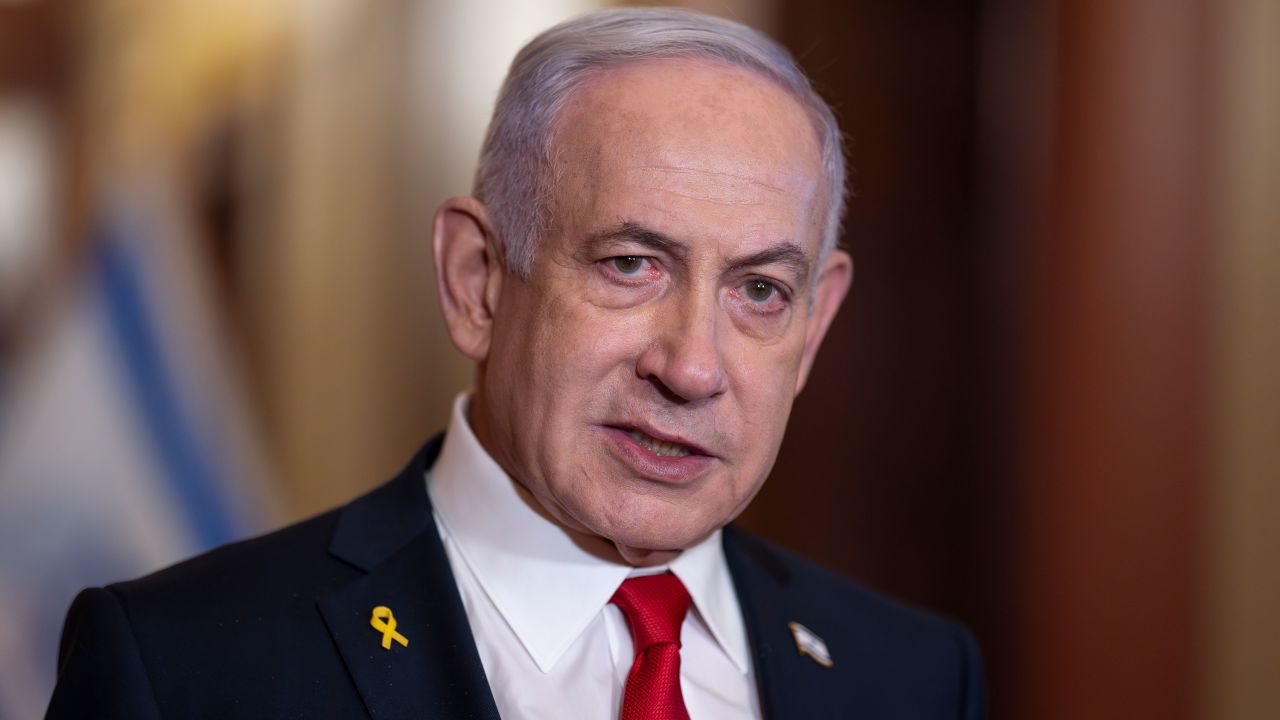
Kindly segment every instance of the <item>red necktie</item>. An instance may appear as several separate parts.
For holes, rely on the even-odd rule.
[[[680,636],[682,623],[692,600],[680,580],[670,573],[626,579],[610,600],[621,609],[630,627],[635,651],[635,659],[625,686],[620,720],[689,720],[680,685]]]

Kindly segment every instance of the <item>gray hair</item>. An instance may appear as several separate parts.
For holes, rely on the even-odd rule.
[[[829,184],[821,251],[823,258],[837,243],[846,199],[844,146],[838,124],[829,105],[819,96],[793,58],[781,45],[759,32],[737,22],[675,8],[619,8],[590,12],[555,26],[535,37],[517,55],[502,86],[482,149],[473,192],[489,208],[508,269],[528,278],[538,243],[549,227],[549,193],[552,182],[556,118],[574,91],[595,72],[639,60],[680,57],[703,57],[728,62],[770,79],[792,95],[811,116],[820,141],[823,168]]]

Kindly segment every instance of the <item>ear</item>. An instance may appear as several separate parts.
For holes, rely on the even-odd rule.
[[[444,200],[436,212],[433,223],[433,250],[440,304],[448,332],[455,347],[466,356],[476,362],[484,361],[489,350],[492,333],[494,312],[501,287],[503,267],[497,255],[492,227],[486,207],[477,199],[470,197],[454,197]]]
[[[795,392],[798,396],[804,386],[819,348],[852,283],[854,268],[851,256],[843,250],[833,249],[824,263],[814,290],[814,296],[807,328],[800,369],[797,378]]]

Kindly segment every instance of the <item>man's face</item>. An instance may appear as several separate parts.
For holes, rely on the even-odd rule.
[[[804,111],[787,93],[751,73],[707,61],[667,60],[632,64],[597,75],[572,97],[558,124],[557,180],[550,199],[554,224],[538,250],[529,281],[503,275],[473,417],[480,438],[503,467],[565,525],[612,540],[630,560],[643,560],[644,551],[676,550],[694,544],[735,517],[760,488],[775,460],[790,410],[816,348],[812,295],[817,275],[822,215],[827,201],[816,132]]]

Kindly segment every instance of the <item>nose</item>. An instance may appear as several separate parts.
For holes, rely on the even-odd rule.
[[[653,381],[680,400],[687,402],[695,402],[717,396],[727,390],[727,378],[714,298],[683,297],[678,307],[656,308],[651,341],[642,352],[637,362],[637,373],[641,378]]]

